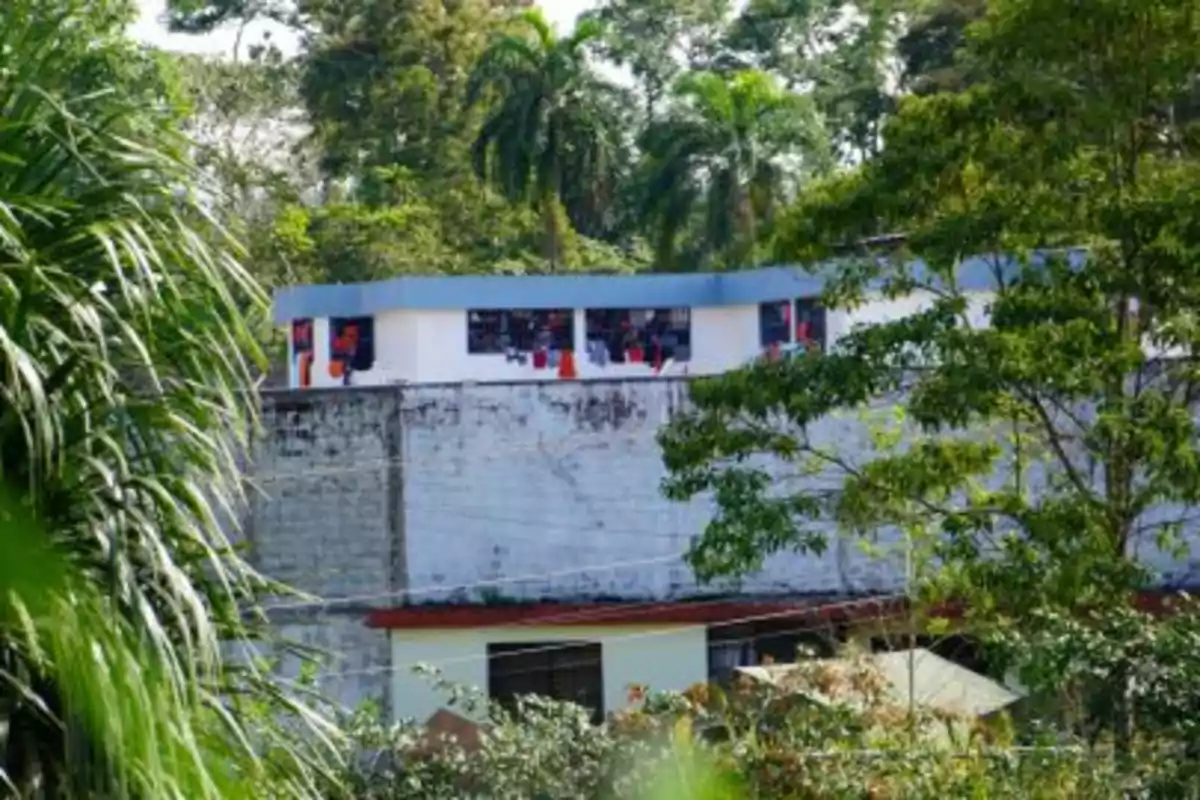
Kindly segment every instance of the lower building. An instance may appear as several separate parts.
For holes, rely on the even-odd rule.
[[[852,641],[865,649],[893,650],[913,642],[932,647],[962,665],[984,671],[977,649],[955,636],[936,641],[909,639],[906,606],[900,598],[863,597],[835,599],[715,600],[627,603],[413,606],[378,610],[367,616],[366,625],[388,631],[391,652],[390,689],[393,717],[422,720],[451,703],[452,686],[477,688],[489,699],[505,703],[528,693],[573,702],[592,710],[596,718],[630,707],[648,691],[683,691],[701,682],[729,683],[738,668],[773,663],[789,663],[802,656],[830,657]]]

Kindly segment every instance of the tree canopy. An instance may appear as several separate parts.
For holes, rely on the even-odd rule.
[[[1120,607],[1137,591],[1171,584],[1173,576],[1156,569],[1184,551],[1200,495],[1200,462],[1197,458],[1195,293],[1200,291],[1200,232],[1196,220],[1200,172],[1194,126],[1175,112],[1197,77],[1198,17],[1186,0],[1105,0],[1080,19],[1064,5],[1026,0],[994,0],[969,34],[966,54],[979,78],[962,91],[906,98],[885,128],[881,152],[854,173],[816,187],[793,208],[778,241],[784,258],[819,257],[877,227],[905,232],[903,248],[845,256],[823,299],[829,308],[849,308],[866,297],[919,297],[922,304],[906,318],[853,328],[826,353],[758,366],[695,383],[695,410],[672,424],[662,436],[670,495],[681,498],[712,492],[720,510],[692,552],[692,564],[704,575],[746,573],[775,551],[824,549],[835,529],[911,545],[924,555],[916,588],[931,599],[961,602],[983,624],[1020,626],[1050,608],[1070,614]],[[863,418],[857,446],[844,427],[856,414]]]
[[[363,280],[404,272],[457,272],[743,268],[769,249],[774,209],[794,200],[797,188],[841,159],[858,159],[873,148],[878,126],[892,108],[887,48],[904,21],[902,5],[861,0],[822,3],[808,18],[791,8],[769,9],[755,2],[740,12],[723,2],[684,0],[657,4],[605,2],[581,17],[576,30],[558,31],[518,1],[373,0],[351,4],[305,0],[285,15],[274,2],[201,3],[170,0],[171,22],[177,29],[196,32],[270,18],[301,31],[300,53],[282,63],[269,42],[256,43],[239,63],[242,77],[225,74],[216,80],[244,86],[256,70],[290,77],[263,106],[288,98],[299,112],[292,167],[261,178],[257,241],[291,240],[301,217],[313,252],[343,251],[351,241],[354,255],[332,274],[298,271],[296,259],[283,248],[267,248],[253,260],[269,283],[289,274],[307,280]],[[751,83],[765,117],[743,133],[729,127],[747,121],[703,112],[701,98],[719,90],[744,96]],[[733,179],[725,200],[683,200],[709,174]],[[741,172],[753,162],[755,191],[747,194],[752,177],[699,164],[705,157],[730,158],[730,146],[752,147],[737,158]],[[783,59],[780,43],[764,33],[767,12],[782,20],[798,49]],[[247,154],[239,165],[226,158],[229,180],[240,187],[259,160]],[[665,153],[665,142],[684,127],[697,150],[690,155]],[[742,194],[755,196],[756,215],[742,202],[735,221],[727,211]],[[671,201],[653,194],[664,181],[672,182]],[[405,258],[380,258],[402,243]],[[847,28],[837,21],[847,14],[856,22]]]

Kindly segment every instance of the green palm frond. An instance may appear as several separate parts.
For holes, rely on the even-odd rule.
[[[615,156],[622,145],[617,134],[618,92],[595,75],[587,61],[584,45],[603,33],[599,23],[583,22],[570,36],[559,38],[541,13],[535,10],[516,16],[512,28],[490,43],[470,76],[467,102],[475,104],[487,97],[494,103],[472,146],[476,175],[500,188],[510,201],[530,202],[539,209],[550,236],[558,237],[558,223],[552,218],[561,203],[573,223],[582,229],[593,225],[607,211],[599,206],[607,191],[590,189],[609,186],[621,160]],[[558,242],[548,242],[547,252],[557,252]]]
[[[665,119],[649,128],[642,137],[643,206],[645,219],[660,240],[659,267],[675,262],[675,253],[668,245],[685,226],[694,226],[695,240],[706,260],[742,257],[754,250],[755,241],[786,188],[782,179],[781,159],[799,157],[816,172],[828,164],[829,142],[816,131],[823,130],[814,104],[808,99],[781,89],[772,77],[755,69],[730,73],[688,72],[674,86],[676,105]]]
[[[7,666],[0,676],[10,703],[6,709],[8,765],[16,764],[21,772],[0,777],[13,793],[27,791],[34,766],[29,762],[44,745],[44,726],[47,721],[63,732],[64,748],[59,765],[41,763],[36,770],[46,796],[116,796],[182,798],[220,798],[252,796],[264,770],[248,740],[216,735],[204,696],[194,681],[196,667],[169,656],[172,650],[142,639],[102,592],[60,551],[7,494],[0,512],[0,629],[3,633]]]
[[[266,676],[235,669],[221,659],[222,646],[251,636],[240,614],[267,586],[235,553],[221,520],[234,519],[241,500],[237,463],[255,419],[252,385],[262,360],[244,313],[262,311],[266,298],[238,261],[240,249],[213,220],[202,198],[209,194],[151,71],[121,71],[142,57],[117,29],[91,28],[86,13],[119,3],[11,0],[0,11],[0,45],[7,55],[0,82],[0,479],[52,554],[64,562],[39,595],[10,572],[0,624],[0,719],[9,731],[2,744],[11,782],[21,786],[58,784],[78,796],[196,797],[316,795],[337,755],[327,728],[268,694]],[[234,696],[252,691],[276,712],[305,720],[309,738],[263,750],[271,729],[234,712]],[[0,560],[37,574],[27,556],[5,549]],[[16,525],[10,512],[0,542],[18,548],[8,529]]]
[[[515,23],[533,33],[535,39],[544,53],[553,49],[556,44],[556,38],[553,26],[545,16],[541,9],[535,7],[519,13],[514,19]]]

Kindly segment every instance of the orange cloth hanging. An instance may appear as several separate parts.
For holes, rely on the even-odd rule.
[[[558,377],[561,379],[573,379],[577,378],[577,373],[572,349],[564,349],[560,355],[558,370]]]
[[[308,388],[311,384],[311,371],[313,356],[311,352],[302,352],[299,356],[299,384],[301,388]]]

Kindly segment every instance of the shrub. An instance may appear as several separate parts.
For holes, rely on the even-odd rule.
[[[348,782],[356,799],[437,798],[528,800],[571,798],[606,800],[762,798],[906,798],[1017,797],[1050,800],[1104,800],[1125,797],[1192,797],[1171,772],[1172,759],[1162,743],[1141,742],[1136,759],[1119,759],[1112,747],[1033,737],[1020,747],[1006,718],[982,724],[918,708],[912,717],[878,690],[879,678],[865,662],[839,677],[821,667],[800,671],[785,690],[743,679],[728,689],[702,684],[682,693],[649,693],[634,689],[635,707],[594,726],[586,708],[537,697],[523,698],[513,712],[487,702],[473,691],[457,689],[450,703],[485,721],[477,747],[445,739],[436,742],[415,722],[383,727],[361,713],[350,727],[360,747],[373,755],[359,764]],[[814,703],[796,694],[798,689],[821,690],[831,704]]]

